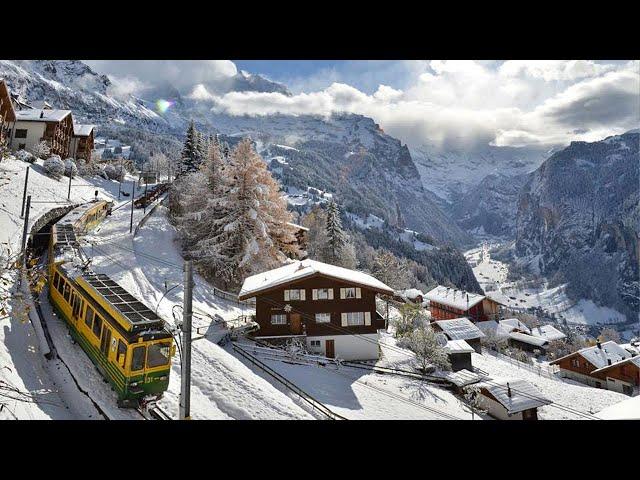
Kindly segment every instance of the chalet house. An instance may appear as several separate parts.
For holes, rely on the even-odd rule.
[[[429,307],[433,320],[443,320],[464,317],[469,319],[473,322],[484,321],[492,319],[498,319],[500,314],[500,304],[486,296],[442,286],[438,286],[426,293],[425,297],[429,302]]]
[[[424,301],[424,293],[417,289],[413,288],[412,289],[398,290],[394,292],[393,299],[401,303],[413,303],[422,305]]]
[[[486,337],[495,337],[496,340],[508,341],[509,337],[509,330],[501,325],[500,323],[494,320],[488,320],[486,321],[476,322],[475,325],[484,333]]]
[[[16,114],[8,88],[4,80],[0,79],[0,145],[4,145],[9,143],[12,129],[16,120]]]
[[[561,376],[575,380],[593,387],[608,389],[630,394],[638,384],[637,370],[639,361],[629,352],[613,341],[602,343],[598,342],[595,346],[587,347],[550,362],[550,365],[559,365]]]
[[[542,337],[530,335],[528,334],[516,331],[509,332],[509,344],[522,350],[533,352],[537,351],[541,353],[549,347],[549,340]]]
[[[83,159],[87,162],[91,162],[91,154],[94,147],[94,135],[95,125],[87,125],[73,124],[73,134],[71,138],[70,156],[75,159]]]
[[[480,329],[467,318],[456,318],[458,319],[444,320],[437,320],[432,322],[431,325],[435,331],[441,331],[450,340],[463,340],[478,353],[481,353],[481,346],[480,339],[485,336]]]
[[[531,328],[531,335],[538,337],[543,338],[549,341],[549,342],[558,340],[562,340],[566,338],[565,334],[551,325],[543,325]]]
[[[524,333],[530,335],[531,331],[529,327],[518,319],[516,318],[511,318],[505,319],[499,321],[500,326],[509,333],[514,332]]]
[[[60,156],[64,159],[69,157],[73,132],[73,123],[71,110],[37,109],[17,110],[11,142],[11,150],[30,149],[43,140],[47,142],[52,153]]]
[[[379,355],[378,340],[378,330],[386,328],[386,320],[376,309],[376,294],[393,295],[393,289],[368,274],[307,259],[300,261],[295,261],[282,267],[245,278],[238,300],[256,298],[256,312],[255,319],[260,328],[254,335],[256,339],[273,343],[283,343],[293,338],[302,340],[310,351],[331,358],[340,358],[346,360],[362,360],[377,359]]]
[[[497,419],[502,420],[538,420],[537,410],[539,407],[552,404],[553,402],[543,397],[539,391],[531,384],[521,379],[493,379],[490,381],[486,381],[476,384],[480,391],[480,404],[483,409],[486,409],[488,414]]]

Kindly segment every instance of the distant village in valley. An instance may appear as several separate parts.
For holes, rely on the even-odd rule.
[[[134,404],[143,418],[283,418],[329,419],[399,418],[491,420],[601,419],[624,418],[629,408],[640,410],[640,335],[624,338],[611,325],[588,329],[522,306],[497,290],[470,288],[419,274],[421,267],[383,248],[363,247],[361,234],[344,226],[357,221],[364,232],[369,217],[345,211],[334,194],[322,191],[308,207],[294,188],[287,195],[250,138],[233,143],[212,132],[199,131],[193,121],[187,129],[180,158],[170,158],[159,150],[142,161],[135,157],[136,146],[102,133],[99,125],[78,123],[73,110],[59,109],[51,99],[17,97],[7,82],[0,78],[0,194],[7,217],[2,217],[2,283],[8,292],[22,291],[27,306],[19,305],[9,294],[1,296],[3,318],[24,314],[34,333],[24,336],[22,345],[49,352],[29,357],[44,362],[65,362],[69,374],[85,393],[55,392],[57,401],[68,404],[89,394],[104,418],[133,418],[126,408]],[[400,241],[410,233],[409,247],[428,253],[438,248],[405,226],[400,213],[393,231]],[[34,404],[12,409],[35,418],[68,418]],[[469,262],[474,273],[492,260],[485,244]],[[186,374],[191,375],[191,407],[184,405],[185,386],[168,378]],[[26,394],[31,388],[17,373],[4,379]],[[19,355],[19,340],[14,341],[11,352],[0,355],[0,365]],[[224,401],[220,390],[226,380],[231,386]],[[88,394],[96,381],[83,374],[106,380]],[[146,355],[135,349],[138,341],[147,345]],[[154,329],[154,339],[135,323]],[[185,347],[189,352],[189,370],[184,370]],[[156,391],[147,387],[152,381],[159,381]],[[187,262],[194,279],[184,275]],[[187,315],[192,329],[185,333]],[[412,394],[424,387],[428,394]],[[153,345],[163,338],[162,349]]]

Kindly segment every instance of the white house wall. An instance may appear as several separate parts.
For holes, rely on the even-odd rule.
[[[18,150],[18,145],[24,143],[25,145],[25,149],[29,150],[34,146],[40,142],[44,135],[46,126],[46,122],[32,122],[16,121],[12,133],[12,138],[10,147],[13,151]],[[27,138],[15,138],[15,132],[19,129],[27,129]]]
[[[488,411],[486,412],[495,418],[502,420],[522,420],[523,416],[522,412],[515,413],[509,416],[506,409],[503,405],[498,402],[483,395],[479,396],[479,403],[482,409]]]
[[[322,355],[326,355],[326,340],[334,340],[335,357],[344,360],[370,360],[379,358],[378,333],[373,334],[323,336],[307,337],[307,347],[310,352],[316,353]],[[311,341],[320,341],[320,347],[311,347]]]

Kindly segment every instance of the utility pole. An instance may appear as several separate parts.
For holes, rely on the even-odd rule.
[[[25,203],[27,195],[27,190],[29,175],[30,167],[27,167],[26,173],[25,180],[23,195],[22,205],[20,218],[24,218],[25,210]]]
[[[21,249],[23,261],[23,265],[24,264],[26,252],[26,247],[28,232],[28,227],[30,210],[31,202],[31,195],[29,195],[26,200],[26,207],[24,223],[22,241]]]
[[[132,181],[131,203],[131,207],[130,226],[130,235],[132,232],[133,219],[134,209],[134,205],[135,185],[135,181]]]
[[[143,205],[143,213],[146,214],[147,198],[148,177],[148,176],[148,172],[147,175],[147,177],[143,177],[145,178],[145,186],[144,197],[145,199]]]
[[[181,383],[181,388],[179,408],[179,419],[182,420],[190,419],[190,391],[191,369],[191,352],[192,308],[192,289],[193,285],[192,266],[191,260],[186,260],[184,266],[184,304],[183,309],[182,340],[183,344],[182,348]]]
[[[68,195],[68,200],[70,200],[71,187],[72,175],[71,169],[70,168],[69,177]]]

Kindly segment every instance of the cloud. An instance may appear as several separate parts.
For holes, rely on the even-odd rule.
[[[598,64],[592,61],[582,60],[529,60],[525,61],[519,60],[511,60],[503,63],[499,69],[500,74],[507,77],[528,76],[535,78],[541,78],[546,81],[571,80],[576,80],[601,74],[610,71],[616,67],[614,65]]]
[[[85,62],[95,70],[115,78],[135,78],[137,81],[136,88],[147,88],[152,85],[157,85],[160,81],[169,83],[182,92],[188,91],[196,84],[207,84],[210,89],[222,91],[231,78],[238,73],[234,63],[227,60],[89,60]]]

